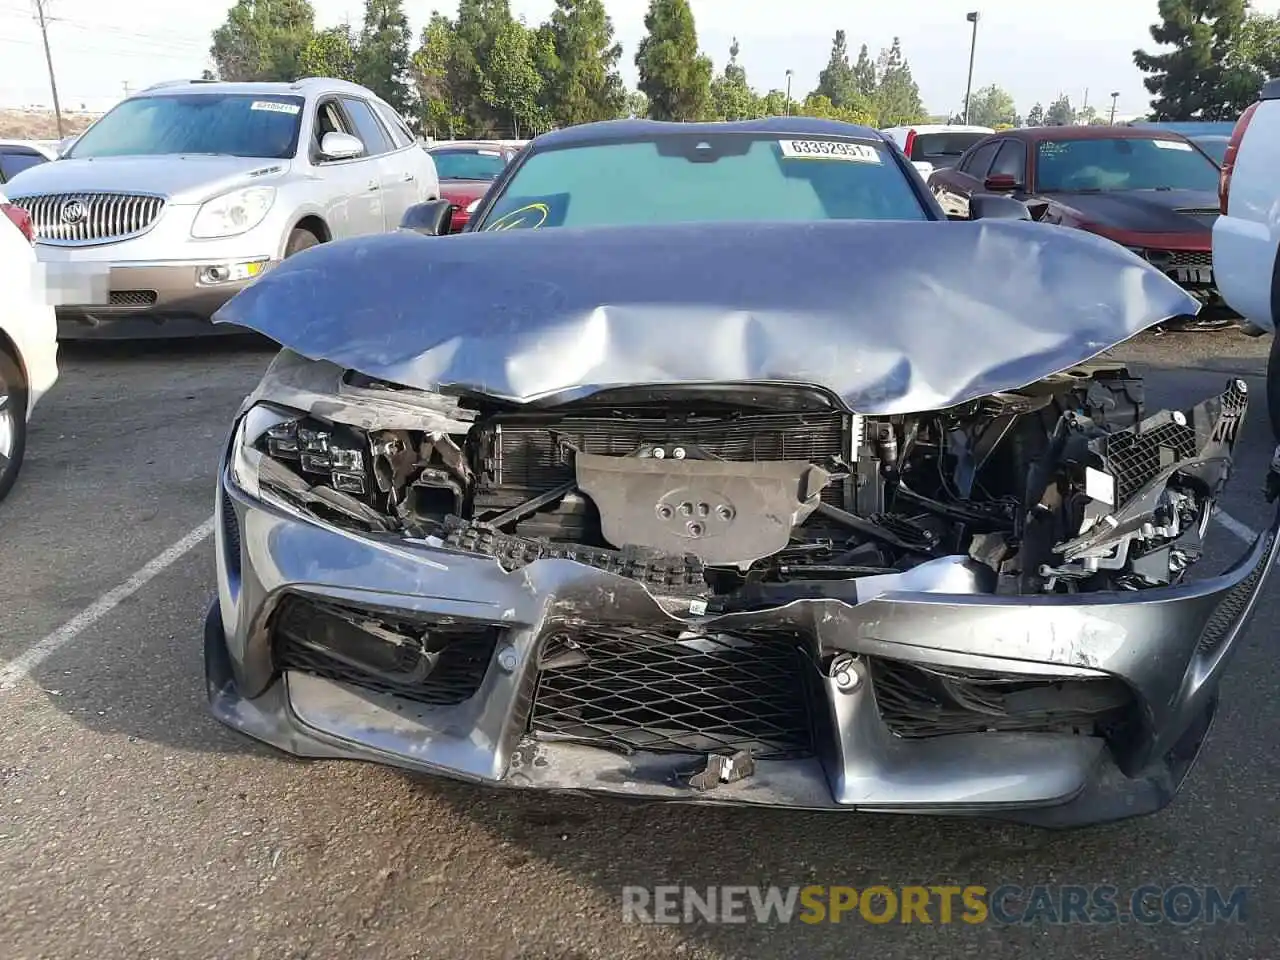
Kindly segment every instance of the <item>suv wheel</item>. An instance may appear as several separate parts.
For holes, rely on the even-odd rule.
[[[319,245],[322,241],[310,231],[304,228],[295,228],[291,233],[285,250],[284,257],[286,259],[303,250]]]
[[[26,439],[26,417],[27,395],[26,384],[21,369],[16,361],[4,348],[0,346],[0,500],[4,499],[16,481],[23,457]]]

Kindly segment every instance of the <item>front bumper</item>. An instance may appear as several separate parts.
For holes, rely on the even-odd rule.
[[[65,267],[74,271],[97,270],[105,282],[97,303],[63,303],[56,307],[59,339],[125,339],[242,333],[238,328],[212,325],[211,316],[225,303],[275,263],[264,257],[243,259],[158,262],[72,262]],[[244,273],[254,271],[254,275],[215,283],[203,276],[211,269],[235,268]],[[56,261],[46,265],[52,273],[60,266]]]
[[[224,469],[217,501],[218,595],[204,632],[208,691],[214,715],[236,729],[299,756],[367,760],[494,786],[595,792],[656,800],[893,812],[981,815],[1059,827],[1100,822],[1151,812],[1171,801],[1197,754],[1214,714],[1217,685],[1276,557],[1280,516],[1230,571],[1210,580],[1134,593],[1034,598],[928,592],[892,592],[855,605],[835,600],[800,600],[781,608],[716,617],[676,617],[636,581],[565,559],[542,559],[510,574],[489,558],[399,541],[375,541],[281,511],[238,490]],[[790,635],[813,649],[963,671],[996,671],[1037,680],[1119,680],[1132,691],[1134,727],[1120,747],[1100,737],[1060,732],[965,733],[914,739],[897,736],[886,726],[871,681],[850,686],[816,671],[811,686],[814,724],[823,727],[822,748],[807,756],[756,761],[751,776],[700,790],[688,782],[707,757],[641,749],[625,755],[579,742],[548,742],[529,733],[541,655],[553,632],[567,619],[585,626],[667,629],[681,621],[706,633]],[[273,658],[272,614],[287,597],[323,600],[402,617],[445,617],[495,625],[501,634],[473,696],[453,705],[425,705],[297,670],[279,670]]]

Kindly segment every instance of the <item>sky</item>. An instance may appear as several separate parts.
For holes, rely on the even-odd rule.
[[[857,4],[842,0],[691,0],[702,48],[722,69],[735,36],[750,84],[761,90],[786,88],[786,70],[793,70],[792,93],[799,100],[816,84],[836,30],[845,28],[853,56],[864,42],[874,55],[898,36],[930,113],[958,112],[963,105],[971,35],[965,12],[980,10],[973,82],[975,89],[995,82],[1011,92],[1022,115],[1037,101],[1046,106],[1062,92],[1079,108],[1085,100],[1103,112],[1110,111],[1112,92],[1118,92],[1117,117],[1144,114],[1150,101],[1131,56],[1135,47],[1154,48],[1148,30],[1156,15],[1157,0],[972,0],[900,0]],[[198,76],[208,64],[209,34],[226,16],[227,0],[180,4],[167,0],[45,0],[53,21],[48,30],[63,108],[103,111],[130,91],[163,80]],[[51,105],[47,73],[31,0],[0,0],[0,106]],[[624,49],[622,69],[629,87],[637,81],[634,60],[648,0],[604,0]],[[363,0],[313,0],[319,26],[360,22]],[[548,17],[554,0],[511,0],[512,11],[533,25]],[[450,9],[450,0],[406,0],[405,5],[416,35],[434,8]],[[1280,2],[1254,2],[1255,8],[1272,14]]]

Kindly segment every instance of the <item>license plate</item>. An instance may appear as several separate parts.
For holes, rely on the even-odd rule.
[[[1170,275],[1176,282],[1191,284],[1213,284],[1213,272],[1211,267],[1194,266],[1192,267],[1178,267],[1171,270]]]

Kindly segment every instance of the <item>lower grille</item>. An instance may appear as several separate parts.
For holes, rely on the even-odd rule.
[[[1218,603],[1201,633],[1196,649],[1201,655],[1208,656],[1213,654],[1236,625],[1258,588],[1259,584],[1267,569],[1267,559],[1275,536],[1268,533],[1263,558],[1247,577],[1227,593]]]
[[[905,738],[922,738],[981,732],[1080,732],[1088,735],[1121,722],[1132,703],[1132,695],[1122,682],[1110,680],[1029,681],[1024,678],[974,672],[922,668],[910,664],[876,658],[870,661],[872,682],[880,716],[892,733]]]
[[[223,530],[226,541],[227,561],[231,568],[230,572],[238,579],[240,575],[241,553],[241,541],[238,521],[232,501],[228,494],[224,491],[221,495],[221,507]]]
[[[1203,266],[1208,267],[1212,266],[1212,253],[1208,251],[1160,251],[1153,254],[1153,258],[1158,257],[1161,264],[1169,267],[1190,266]]]
[[[544,649],[529,726],[531,734],[543,738],[586,742],[627,752],[646,751],[700,754],[748,751],[761,760],[811,756],[814,748],[810,709],[810,679],[817,671],[799,643],[788,637],[763,640],[721,636],[679,639],[679,634],[602,625],[576,635],[563,634],[549,639]]]
[[[157,301],[157,292],[150,290],[130,290],[128,291],[114,291],[110,292],[108,301],[111,306],[129,306],[144,307],[154,305]]]
[[[274,662],[279,670],[290,670],[429,705],[456,705],[473,697],[485,678],[501,629],[493,625],[446,621],[429,622],[400,620],[363,610],[289,597],[278,608],[273,622]],[[373,627],[375,634],[359,628],[360,623]]]

